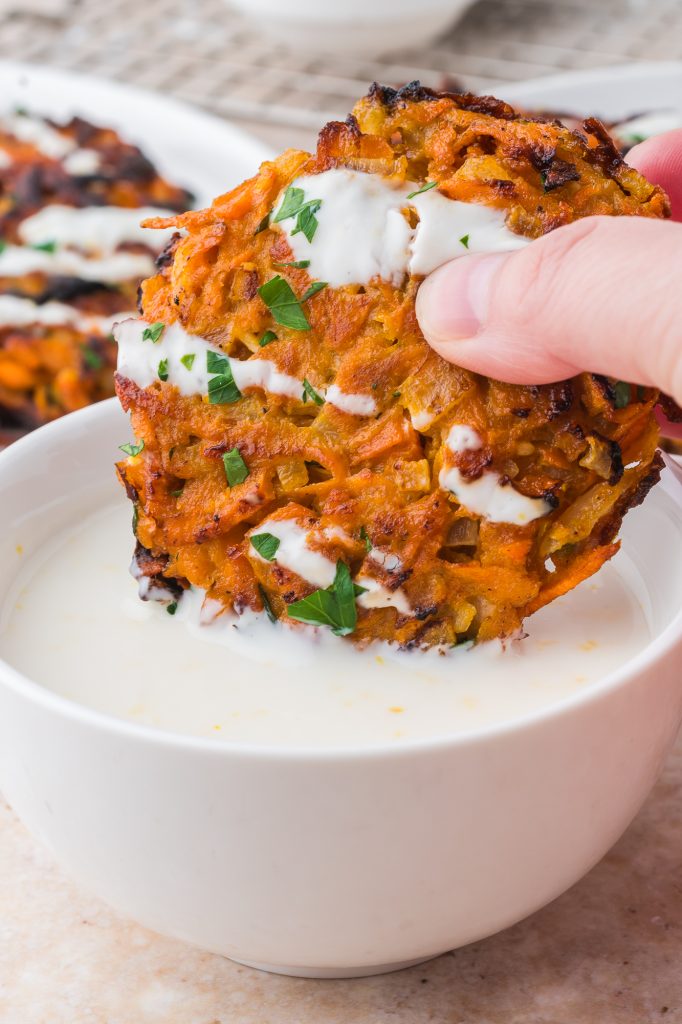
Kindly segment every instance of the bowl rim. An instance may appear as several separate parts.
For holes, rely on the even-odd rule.
[[[682,644],[682,604],[667,625],[632,658],[593,683],[538,710],[528,712],[515,719],[485,725],[458,735],[439,734],[435,736],[350,746],[294,746],[235,741],[227,742],[220,737],[191,735],[139,723],[99,711],[60,695],[16,669],[0,655],[0,687],[7,687],[19,697],[49,712],[126,740],[212,757],[294,762],[337,761],[356,761],[364,759],[398,759],[421,754],[428,755],[489,742],[543,726],[605,699],[655,668],[676,646]],[[35,448],[42,447],[46,432],[55,435],[72,431],[83,433],[90,421],[104,420],[121,412],[117,399],[111,398],[66,415],[27,434],[0,453],[0,479],[4,475],[6,464],[23,463]],[[666,487],[656,491],[663,501],[682,508],[682,490],[679,503]]]

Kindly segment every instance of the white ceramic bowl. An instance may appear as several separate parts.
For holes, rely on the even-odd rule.
[[[389,748],[301,751],[233,745],[165,733],[105,716],[54,695],[0,662],[0,783],[17,813],[83,886],[150,927],[255,966],[309,976],[359,975],[398,967],[481,938],[517,921],[560,894],[598,861],[626,827],[652,787],[682,715],[680,649],[682,634],[682,521],[675,499],[660,487],[627,519],[623,539],[648,588],[655,639],[640,655],[604,681],[546,711],[458,739],[414,742]],[[19,561],[16,543],[37,545],[74,518],[118,493],[111,464],[130,428],[113,400],[74,414],[23,439],[0,456],[0,606]]]
[[[449,27],[472,4],[473,0],[387,0],[251,0],[228,0],[229,4],[254,22],[259,31],[279,39],[296,51],[311,58],[326,53],[338,54],[350,58],[376,55],[391,50],[425,45]]]

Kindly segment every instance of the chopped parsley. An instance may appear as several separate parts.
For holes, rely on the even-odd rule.
[[[303,403],[307,403],[308,397],[316,405],[321,406],[324,404],[325,400],[313,387],[305,377],[303,383],[303,392],[302,399]]]
[[[337,561],[334,583],[327,588],[318,590],[306,597],[289,605],[287,611],[290,618],[310,624],[330,627],[336,636],[346,636],[355,630],[357,623],[357,612],[355,600],[358,595],[364,593],[366,589],[353,584],[349,568],[343,561]]]
[[[262,558],[269,562],[273,561],[280,544],[280,540],[270,533],[265,532],[250,536],[251,544]]]
[[[373,546],[371,541],[369,537],[365,526],[363,525],[360,529],[360,539],[364,542],[367,553],[371,551]]]
[[[239,449],[236,447],[228,452],[225,452],[222,457],[226,478],[230,488],[243,482],[249,475],[249,470],[244,461],[240,453]]]
[[[165,329],[165,324],[162,322],[156,322],[153,324],[148,326],[143,330],[142,339],[144,341],[150,340],[154,343],[157,343]]]
[[[175,615],[178,607],[178,601],[173,601],[166,606],[166,611],[170,616]]]
[[[276,262],[272,265],[279,267],[287,267],[295,269],[307,269],[310,265],[310,260],[299,260],[301,261],[281,262]]]
[[[139,517],[139,512],[137,504],[133,504],[132,529],[133,535],[136,535],[138,525]]]
[[[278,340],[276,333],[271,330],[267,330],[260,339],[258,343],[260,347],[265,347],[274,341]]]
[[[258,588],[264,609],[270,621],[273,623],[277,621],[277,617],[273,609],[266,592],[262,585],[259,582]]]
[[[422,186],[418,189],[408,194],[406,198],[409,200],[420,194],[432,189],[437,186],[438,182],[434,181],[432,182],[427,182]]]
[[[308,288],[301,298],[300,302],[304,302],[308,300],[327,286],[327,282],[316,281],[312,283]]]
[[[469,234],[466,234],[459,239],[459,240],[462,245],[466,248],[468,249],[469,247],[469,241],[470,237]]]
[[[208,396],[210,404],[231,404],[241,399],[241,394],[234,380],[230,364],[227,358],[209,350],[207,354],[207,372],[217,375],[208,380]]]
[[[81,351],[83,360],[87,368],[95,371],[100,369],[104,366],[104,361],[102,357],[99,353],[92,349],[84,346]]]
[[[295,217],[295,224],[292,235],[302,232],[308,241],[312,242],[318,226],[316,215],[322,204],[322,199],[314,199],[306,201],[304,190],[300,188],[289,186],[286,190],[280,209],[274,219],[275,223]]]
[[[168,367],[168,360],[169,359],[165,358],[160,360],[158,367],[158,376],[161,381],[166,382],[169,376]]]
[[[630,403],[631,397],[631,384],[622,381],[618,381],[614,386],[615,401],[614,403],[617,410],[625,407]]]
[[[127,443],[119,446],[120,450],[130,457],[134,457],[140,454],[143,450],[145,446],[144,440],[137,440],[133,443]]]
[[[265,304],[269,308],[276,323],[294,330],[310,330],[310,324],[302,308],[301,303],[286,280],[277,275],[258,289],[258,293]]]
[[[393,394],[393,398],[397,399],[401,397],[401,392],[399,391],[394,391]]]
[[[57,244],[55,240],[51,240],[40,243],[37,243],[30,246],[32,249],[49,253],[54,253],[57,248]]]
[[[256,235],[267,229],[269,227],[271,214],[269,211],[263,218],[260,222],[254,234]]]
[[[189,372],[192,369],[196,356],[195,354],[186,354],[180,358],[180,362],[184,365]]]
[[[0,254],[5,250],[7,246],[7,242],[5,240],[1,239],[0,240]]]

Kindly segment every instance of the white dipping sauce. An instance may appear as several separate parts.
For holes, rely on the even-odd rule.
[[[298,632],[269,622],[264,615],[244,617],[239,629],[222,619],[212,625],[199,625],[199,593],[189,594],[173,617],[157,604],[140,602],[127,568],[131,551],[130,509],[121,503],[83,519],[26,559],[0,617],[0,655],[24,674],[63,696],[111,715],[177,732],[222,740],[299,748],[392,744],[405,740],[466,733],[544,709],[594,683],[641,650],[650,638],[643,610],[625,580],[639,579],[624,554],[602,569],[598,576],[536,615],[526,624],[530,637],[503,650],[498,642],[453,651],[443,658],[436,653],[397,653],[383,644],[362,652],[324,630]]]
[[[292,188],[303,189],[305,201],[321,200],[321,205],[315,214],[318,224],[311,243],[301,231],[295,233],[296,217],[271,224],[284,232],[297,260],[309,260],[309,275],[336,288],[350,284],[366,284],[375,276],[399,286],[406,274],[426,275],[448,260],[474,252],[508,251],[526,246],[531,240],[512,232],[505,225],[506,211],[479,204],[452,200],[441,194],[436,187],[417,193],[421,186],[414,183],[396,187],[379,175],[354,171],[346,168],[335,168],[316,175],[302,176],[292,182]],[[419,220],[415,228],[411,226],[404,212],[408,206],[416,210]]]

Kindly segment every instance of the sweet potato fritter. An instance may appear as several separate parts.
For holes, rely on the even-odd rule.
[[[279,324],[257,290],[279,274],[301,298],[313,281],[305,266],[297,266],[286,235],[270,218],[292,180],[341,167],[389,179],[391,184],[436,182],[442,196],[505,211],[509,230],[533,239],[579,217],[597,214],[663,217],[669,213],[666,195],[625,164],[598,121],[586,121],[580,132],[517,115],[507,104],[491,98],[433,93],[415,83],[398,91],[374,86],[345,123],[330,123],[322,130],[316,155],[290,151],[262,166],[257,176],[214,202],[211,208],[165,221],[185,230],[159,274],[143,284],[142,307],[148,324],[177,324],[237,360],[268,359],[281,372],[306,383],[299,400],[252,386],[227,397],[187,394],[162,379],[142,387],[123,373],[117,376],[117,392],[143,449],[117,465],[135,509],[137,542],[155,559],[155,575],[201,587],[228,610],[263,609],[289,622],[288,609],[318,588],[275,557],[260,556],[249,539],[255,528],[276,533],[283,519],[307,532],[306,546],[342,568],[336,583],[371,580],[393,601],[369,608],[360,596],[351,621],[352,640],[387,639],[411,647],[513,635],[528,615],[590,576],[615,553],[621,518],[658,479],[656,391],[588,374],[549,386],[505,385],[446,363],[427,346],[416,321],[414,303],[420,278],[407,275],[399,287],[375,276],[368,284],[323,288],[304,302],[309,329],[293,329]],[[467,484],[496,472],[502,496],[514,493],[544,502],[545,513],[520,525],[475,513],[438,481],[453,468]],[[351,415],[321,397],[333,386],[374,399],[376,414]],[[480,444],[448,447],[453,425],[473,428]],[[236,453],[243,469],[229,487],[222,456]]]
[[[33,427],[85,405],[113,395],[113,373],[117,354],[107,325],[117,313],[126,314],[135,309],[141,273],[128,279],[101,280],[38,268],[8,272],[0,265],[0,427]],[[0,256],[10,246],[30,249],[20,235],[25,220],[54,204],[68,208],[105,207],[186,209],[191,201],[190,193],[166,181],[137,147],[123,141],[115,131],[76,117],[64,124],[21,111],[0,118]],[[150,237],[149,245],[123,244],[116,251],[144,254],[153,266],[156,246]],[[36,321],[31,323],[27,310],[35,309]],[[42,249],[54,251],[48,240]],[[6,297],[21,301],[7,304]],[[89,253],[77,253],[87,259]]]

